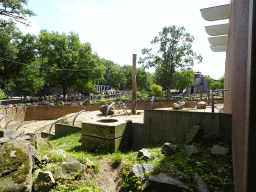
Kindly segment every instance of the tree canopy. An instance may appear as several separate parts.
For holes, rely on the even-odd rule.
[[[154,53],[152,48],[142,48],[142,55],[146,56],[144,58],[140,58],[139,63],[143,64],[143,68],[148,68],[155,67],[157,71],[161,71],[161,73],[164,79],[165,84],[168,90],[168,99],[170,96],[170,89],[172,85],[175,71],[180,68],[184,68],[193,66],[195,60],[199,60],[199,64],[202,60],[202,56],[198,55],[192,50],[192,45],[195,38],[186,32],[184,27],[178,27],[174,25],[167,27],[163,27],[162,31],[160,32],[158,36],[155,36],[151,42],[152,45],[159,45],[158,51]]]
[[[28,2],[28,0],[0,0],[0,15],[1,15],[8,19],[6,20],[2,20],[0,24],[0,27],[3,27],[10,23],[19,22],[27,26],[29,26],[29,22],[26,17],[29,16],[34,16],[36,15],[32,10],[28,9],[24,9],[24,6],[26,6]]]

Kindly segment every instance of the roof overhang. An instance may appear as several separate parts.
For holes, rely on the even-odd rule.
[[[229,26],[229,21],[228,23],[215,25],[207,26],[205,28],[207,34],[214,37],[209,37],[208,40],[210,44],[210,47],[213,52],[221,52],[226,51],[227,47],[228,36]],[[230,4],[226,4],[224,5],[223,5],[212,7],[201,9],[200,9],[202,17],[206,20],[209,21],[214,21],[218,20],[229,19],[230,17],[230,10],[231,6]]]
[[[202,17],[206,20],[209,21],[213,21],[225,19],[229,19],[230,17],[230,4],[225,4],[227,5],[222,5],[208,8],[200,9]]]

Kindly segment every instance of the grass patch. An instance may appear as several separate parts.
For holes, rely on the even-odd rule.
[[[84,164],[86,163],[86,158],[88,158],[94,162],[94,174],[97,174],[100,170],[100,165],[97,163],[99,159],[107,158],[113,168],[120,168],[121,172],[120,176],[123,178],[122,189],[124,191],[142,191],[145,181],[143,181],[136,176],[131,177],[130,172],[131,168],[136,164],[149,163],[155,165],[156,167],[154,171],[146,173],[146,178],[152,175],[158,174],[162,172],[166,173],[171,176],[190,186],[191,191],[195,191],[194,182],[194,174],[197,172],[206,183],[210,191],[234,191],[232,161],[232,153],[222,156],[216,156],[211,154],[211,146],[206,147],[203,143],[194,143],[200,153],[187,157],[186,158],[183,148],[186,144],[185,142],[179,141],[175,144],[177,147],[176,151],[173,155],[167,156],[161,153],[161,145],[148,147],[147,149],[151,154],[151,158],[147,161],[142,160],[141,158],[137,158],[138,151],[132,151],[125,153],[119,152],[111,154],[89,153],[82,148],[81,139],[81,133],[75,133],[65,137],[57,138],[50,137],[48,138],[51,142],[54,150],[63,149],[66,155],[75,159]],[[74,179],[64,184],[62,180],[58,182],[53,191],[102,191],[93,180],[88,181]],[[48,153],[52,148],[42,148],[37,152],[42,155]],[[227,165],[228,171],[218,171],[217,167],[220,165]],[[221,143],[215,143],[221,146],[225,146]]]

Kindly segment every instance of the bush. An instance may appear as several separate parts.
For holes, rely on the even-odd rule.
[[[152,84],[151,87],[151,91],[149,95],[150,96],[161,96],[162,94],[162,87],[160,85]]]
[[[4,92],[4,91],[0,89],[0,99],[4,99],[8,97],[7,96]]]

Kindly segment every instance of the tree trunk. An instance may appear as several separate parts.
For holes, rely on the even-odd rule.
[[[170,85],[168,85],[167,88],[167,100],[170,100]]]

